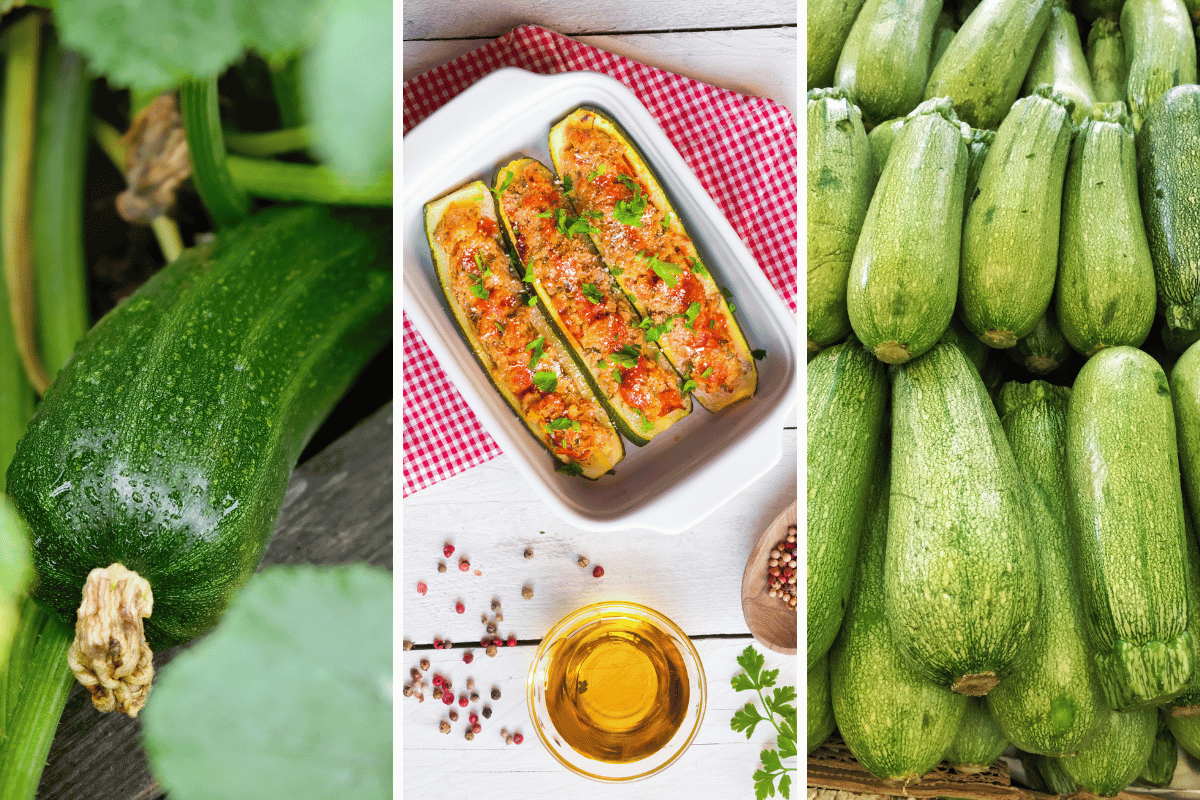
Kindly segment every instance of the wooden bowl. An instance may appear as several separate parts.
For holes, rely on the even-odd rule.
[[[788,527],[797,524],[797,502],[793,501],[761,534],[748,560],[743,574],[741,600],[744,617],[750,630],[759,644],[777,653],[794,656],[797,651],[798,608],[793,610],[779,600],[768,595],[769,588],[767,583],[770,551],[786,534]]]

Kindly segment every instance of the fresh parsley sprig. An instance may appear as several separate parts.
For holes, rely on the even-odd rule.
[[[733,731],[744,731],[749,740],[758,723],[766,721],[776,729],[776,748],[763,750],[760,756],[762,767],[753,774],[757,800],[776,796],[776,788],[782,798],[790,798],[791,773],[798,767],[784,765],[783,760],[797,758],[796,732],[797,728],[796,692],[793,686],[775,686],[779,670],[763,670],[765,658],[750,645],[736,659],[744,671],[734,676],[730,683],[736,692],[755,690],[766,714],[761,713],[752,700],[736,712],[731,721]],[[768,688],[774,691],[763,694]]]

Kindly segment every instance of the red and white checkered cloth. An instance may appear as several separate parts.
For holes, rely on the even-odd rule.
[[[630,88],[654,118],[749,249],[783,300],[796,312],[798,288],[797,243],[797,127],[789,111],[774,102],[721,89],[588,46],[543,28],[525,25],[403,85],[403,124],[405,133],[461,91],[500,67],[515,66],[545,75],[584,69],[607,74]],[[405,315],[403,333],[403,456],[404,497],[494,457],[501,452],[444,374],[430,350]]]

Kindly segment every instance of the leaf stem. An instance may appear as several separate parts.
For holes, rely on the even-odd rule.
[[[243,155],[262,158],[268,158],[283,154],[303,151],[307,149],[309,144],[309,132],[306,126],[266,132],[247,132],[225,131],[224,136],[229,150]]]
[[[27,659],[21,660],[22,653],[15,645],[9,667],[7,695],[10,701],[8,712],[8,734],[0,750],[0,800],[34,800],[48,753],[74,679],[66,658],[73,636],[71,627],[30,599],[24,603],[17,631],[17,642],[28,641],[29,636],[37,636],[31,648],[27,650]]]
[[[218,228],[232,227],[250,214],[250,200],[231,174],[227,164],[227,156],[219,114],[217,80],[215,76],[204,80],[189,80],[180,89],[179,102],[192,170],[193,182],[205,206]]]
[[[346,182],[326,166],[297,164],[229,155],[226,159],[228,170],[236,184],[249,195],[277,200],[303,201],[335,205],[392,206],[392,175],[390,171],[368,185],[357,185]]]
[[[0,219],[0,242],[3,248],[3,265],[17,350],[29,379],[39,394],[51,383],[37,351],[33,304],[30,227],[30,197],[32,165],[34,156],[39,57],[42,14],[36,11],[23,16],[7,30],[8,57],[5,65],[3,93],[5,128],[2,146],[3,154]]]

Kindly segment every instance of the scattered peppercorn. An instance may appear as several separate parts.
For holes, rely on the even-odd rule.
[[[512,647],[516,646],[518,642],[517,638],[515,634],[510,634],[507,641],[507,646]]]
[[[421,675],[421,671],[418,667],[414,667],[410,670],[410,674],[414,681],[420,679]]]
[[[504,642],[498,638],[494,638],[491,643],[494,646],[498,647],[503,646]]]
[[[486,624],[488,621],[488,617],[486,613],[482,613],[484,614],[481,614],[481,624]]]
[[[490,657],[494,657],[497,653],[497,649],[495,645],[489,644],[486,649],[486,655]]]
[[[478,721],[478,716],[475,712],[471,712],[468,717],[469,721],[472,725],[476,724]]]
[[[495,621],[498,622],[502,622],[503,620],[503,614],[499,612],[497,612],[495,616]]]
[[[420,669],[427,672],[430,667],[430,662],[428,658],[423,658],[420,662]]]
[[[475,734],[481,733],[482,727],[480,723],[477,722],[471,725],[471,732]]]
[[[446,543],[443,549],[444,557],[448,558],[452,555],[455,550],[454,546],[450,543]]]
[[[447,565],[443,562],[439,562],[437,569],[439,573],[445,573],[447,570]]]
[[[480,698],[479,694],[476,692],[472,692],[470,696],[471,702],[478,702]]]
[[[534,593],[533,588],[529,585],[525,585],[522,590],[522,597],[527,600],[532,598]]]
[[[455,604],[455,609],[458,614],[463,614],[465,611],[465,606],[463,602],[459,601]]]
[[[524,551],[524,558],[531,559],[534,555],[532,547],[527,547]]]
[[[436,687],[433,691],[433,695],[434,699],[440,699],[444,693],[444,690],[440,687]]]
[[[403,688],[403,693],[405,697],[411,697],[414,691],[412,686],[406,684]]]
[[[467,682],[467,686],[468,690],[474,690],[476,685],[474,680],[472,678],[468,678]]]
[[[492,700],[498,700],[501,696],[501,692],[498,686],[494,686],[491,691],[490,695]]]
[[[441,733],[446,734],[450,733],[451,729],[451,726],[449,722],[443,719],[440,723],[439,729]]]
[[[472,663],[474,657],[472,651],[465,651],[462,660],[468,664]]]
[[[444,686],[444,678],[439,674],[435,674],[432,679],[433,685],[439,687]]]
[[[459,565],[460,571],[466,572],[470,569],[470,565],[469,561],[465,558],[460,558]]]
[[[510,745],[513,743],[514,739],[513,735],[506,735],[505,737],[505,741],[506,745]]]
[[[502,727],[500,731],[500,735],[503,737],[508,735],[508,733],[507,729]]]
[[[481,637],[480,644],[481,647],[487,647],[490,643],[491,640],[489,636]]]
[[[451,708],[448,713],[449,718],[451,722],[458,721],[459,715],[456,709]]]
[[[490,706],[485,705],[482,709],[482,716],[486,719],[491,717],[492,711]]]
[[[412,649],[412,642],[408,639],[403,639],[403,650],[407,651]]]
[[[580,555],[577,561],[579,568],[586,568],[590,563],[587,557]]]
[[[448,705],[452,705],[454,703],[455,697],[452,692],[444,692],[441,698],[444,704]]]
[[[523,735],[518,732],[513,734],[512,739],[515,744],[520,745],[523,741]]]
[[[498,598],[494,598],[491,602],[490,606],[492,611],[497,611],[501,608],[501,604]]]
[[[434,649],[443,649],[443,643],[441,639],[435,638],[433,644]]]
[[[598,578],[604,576],[604,569],[600,566],[596,566],[593,571],[593,577]]]
[[[452,688],[451,680],[448,678],[443,678],[443,688],[447,690],[453,689]]]
[[[482,574],[481,570],[477,569],[473,571],[473,574],[477,576],[481,576]]]
[[[465,738],[468,740],[473,740],[474,736],[473,732],[472,731],[468,729],[465,734]]]
[[[417,590],[420,595],[425,595],[427,591],[427,585],[423,582],[417,582]]]
[[[497,631],[497,625],[493,622],[489,622],[486,628],[486,632],[491,635],[494,635]]]
[[[466,694],[464,694],[459,697],[458,703],[460,707],[467,707],[469,700]]]

